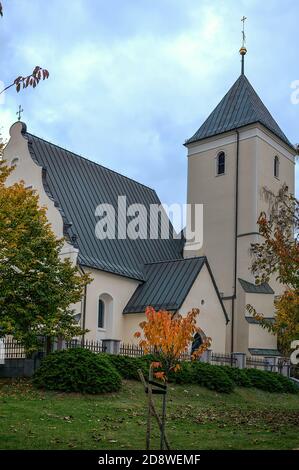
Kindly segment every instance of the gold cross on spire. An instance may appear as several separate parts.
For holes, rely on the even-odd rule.
[[[243,23],[242,36],[243,40],[242,45],[243,49],[245,46],[246,37],[245,34],[245,22],[247,19],[247,17],[243,16],[241,19],[241,20]]]
[[[19,109],[16,114],[18,117],[18,121],[22,120],[21,119],[21,115],[24,111],[22,107],[20,106],[22,105],[19,105]]]
[[[241,74],[244,75],[244,58],[247,52],[247,50],[245,46],[246,39],[245,32],[245,22],[247,19],[247,17],[243,16],[241,19],[242,23],[243,21],[242,38],[242,45],[239,52],[242,58],[241,61]]]

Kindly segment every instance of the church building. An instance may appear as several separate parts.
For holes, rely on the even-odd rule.
[[[200,308],[199,325],[205,335],[212,338],[211,350],[219,353],[243,352],[249,355],[272,356],[278,354],[276,337],[264,330],[246,310],[246,305],[250,304],[270,319],[274,317],[274,298],[281,293],[282,287],[276,283],[255,285],[251,270],[250,244],[260,240],[257,223],[260,212],[268,209],[261,192],[264,186],[277,192],[284,183],[294,194],[295,149],[269,112],[244,74],[244,57],[247,50],[243,46],[240,51],[242,58],[242,70],[240,76],[200,128],[186,142],[188,166],[188,204],[203,204],[203,243],[201,247],[178,236],[170,223],[169,236],[152,239],[148,237],[132,237],[98,238],[95,230],[99,219],[97,207],[104,204],[117,208],[119,197],[124,195],[128,206],[140,204],[149,212],[151,205],[161,205],[155,190],[30,133],[23,122],[18,121],[10,128],[10,139],[5,149],[4,159],[16,167],[9,179],[8,184],[21,180],[29,187],[36,189],[42,206],[46,206],[49,221],[55,234],[65,240],[61,255],[69,257],[78,265],[82,273],[90,271],[93,281],[86,288],[82,302],[74,307],[77,320],[88,332],[85,338],[94,340],[111,339],[134,344],[134,333],[145,316],[144,312],[147,306],[185,314],[192,308]],[[149,232],[148,221],[144,220],[145,232]],[[187,220],[187,226],[192,226],[193,220]],[[120,233],[119,220],[115,232]]]

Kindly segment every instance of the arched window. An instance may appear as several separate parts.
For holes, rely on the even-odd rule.
[[[105,324],[105,304],[103,300],[99,299],[98,306],[98,328],[99,328],[103,329]]]
[[[191,350],[191,354],[199,348],[203,342],[201,335],[198,333],[196,333],[193,340]]]
[[[278,156],[275,156],[274,159],[274,176],[277,178],[279,178],[279,160]]]
[[[216,172],[217,170],[217,175],[221,175],[225,173],[225,154],[224,152],[220,152],[217,156],[217,165]]]

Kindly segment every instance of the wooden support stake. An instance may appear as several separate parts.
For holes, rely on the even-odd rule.
[[[156,409],[151,395],[151,400],[149,400],[150,405],[151,409],[151,413],[156,419],[162,436],[162,430],[163,426],[162,421]],[[141,381],[144,387],[145,392],[147,391],[148,387],[142,371],[140,370],[142,369],[138,369],[138,374]],[[170,450],[170,447],[168,438],[164,429],[163,438],[164,442],[167,450]]]

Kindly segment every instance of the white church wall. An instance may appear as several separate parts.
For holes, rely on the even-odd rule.
[[[277,337],[264,328],[257,324],[249,324],[249,329],[248,348],[262,348],[277,349]],[[274,295],[270,294],[252,294],[246,293],[245,305],[250,304],[256,309],[257,313],[261,313],[264,317],[271,318],[275,317],[274,300]],[[246,311],[246,316],[250,316],[249,312]]]
[[[241,352],[248,353],[249,339],[249,325],[245,318],[246,312],[246,294],[238,282],[237,285],[237,297],[235,305],[234,333],[234,345],[233,350],[236,352]]]
[[[137,345],[139,340],[135,338],[134,337],[134,333],[141,330],[139,326],[140,322],[146,321],[146,317],[145,313],[132,313],[130,314],[124,314],[123,325],[123,342],[127,344],[133,344]]]
[[[22,122],[16,122],[10,129],[10,139],[4,151],[4,160],[10,165],[14,165],[15,169],[7,179],[7,186],[21,180],[24,181],[26,187],[30,187],[35,190],[39,196],[39,205],[47,209],[47,218],[53,231],[57,238],[63,238],[63,219],[57,207],[55,207],[53,200],[49,198],[44,188],[42,178],[42,168],[35,163],[32,158],[28,148],[28,140],[22,134]],[[61,251],[61,258],[68,257],[74,264],[77,262],[78,250],[66,241],[65,241]],[[77,313],[81,313],[82,302],[69,306]]]
[[[215,351],[225,353],[226,329],[226,322],[223,311],[216,292],[209,273],[207,267],[204,265],[181,307],[178,312],[184,316],[193,308],[200,308],[200,313],[198,320],[198,326],[200,326],[206,335],[212,337],[212,343],[211,348]],[[140,322],[145,321],[146,317],[144,313],[136,314],[125,314],[124,317],[123,341],[129,343],[137,344],[139,342],[133,336],[136,331],[140,330],[139,326]]]
[[[207,139],[201,144],[190,145],[188,149],[188,188],[187,203],[192,204],[203,204],[203,247],[197,254],[190,251],[184,251],[184,256],[206,255],[208,259],[219,289],[226,296],[232,295],[233,277],[233,259],[234,247],[233,238],[234,216],[234,206],[231,202],[234,198],[235,160],[236,149],[235,136],[232,134],[233,140],[228,142],[220,138]],[[216,157],[220,151],[224,151],[226,155],[226,167],[224,175],[216,176]],[[187,221],[188,226],[192,223]]]
[[[31,187],[36,190],[39,196],[39,202],[41,207],[47,207],[47,217],[51,225],[51,227],[57,238],[63,238],[63,221],[60,213],[57,207],[55,207],[53,200],[49,198],[44,188],[42,178],[42,168],[33,161],[28,148],[28,140],[21,134],[22,126],[22,122],[17,122],[11,127],[10,132],[11,137],[4,151],[4,158],[8,164],[12,164],[16,165],[14,170],[7,180],[7,185],[23,180],[26,186]],[[66,242],[62,250],[62,254],[72,258],[75,263],[79,251],[70,244]]]
[[[179,311],[184,316],[193,308],[199,308],[200,312],[197,323],[207,336],[212,338],[211,349],[216,352],[223,353],[225,352],[226,342],[226,320],[218,297],[208,270],[205,264],[201,270],[190,291]]]
[[[86,309],[86,328],[91,331],[86,334],[86,338],[90,340],[113,339],[124,340],[125,336],[125,318],[123,311],[127,303],[139,284],[138,281],[133,280],[102,271],[88,268],[84,268],[84,272],[90,272],[93,282],[87,286]],[[104,329],[98,329],[98,303],[100,298],[107,298],[108,295],[111,299],[111,304],[105,308],[106,321]]]
[[[276,350],[277,348],[277,341],[276,336],[263,329],[260,325],[256,324],[249,324],[249,341],[248,339],[249,346],[247,347],[252,348],[272,349]]]

